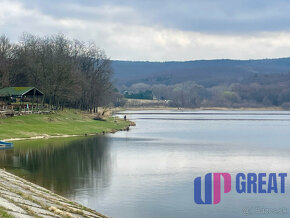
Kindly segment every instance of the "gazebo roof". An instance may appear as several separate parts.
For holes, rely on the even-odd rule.
[[[3,97],[16,97],[29,96],[33,96],[35,92],[36,97],[37,96],[42,96],[44,95],[41,91],[34,87],[5,87],[7,88],[0,89],[0,96]]]

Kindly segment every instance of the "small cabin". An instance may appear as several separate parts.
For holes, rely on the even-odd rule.
[[[0,89],[0,105],[8,105],[20,103],[18,104],[21,106],[25,103],[23,102],[28,102],[32,103],[32,107],[33,107],[35,102],[37,105],[38,106],[39,101],[43,102],[44,93],[42,92],[38,89],[34,87],[8,87]]]

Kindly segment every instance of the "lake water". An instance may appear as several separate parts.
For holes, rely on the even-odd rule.
[[[245,173],[272,173],[290,173],[290,112],[247,111],[131,111],[125,113],[128,119],[135,121],[137,126],[132,128],[127,132],[120,132],[105,136],[43,140],[20,142],[16,143],[13,150],[0,151],[0,167],[5,168],[9,171],[85,205],[111,217],[145,218],[158,217],[259,217],[264,215],[268,217],[290,217],[290,209],[289,205],[290,197],[290,174],[286,180],[286,194],[236,194],[235,189],[235,174],[240,172]],[[223,195],[220,203],[216,205],[198,205],[194,203],[194,179],[200,175],[204,181],[204,174],[216,172],[229,172],[232,176],[232,192]]]

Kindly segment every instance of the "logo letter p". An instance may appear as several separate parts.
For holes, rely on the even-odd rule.
[[[220,202],[221,198],[221,176],[223,176],[224,180],[224,193],[227,193],[231,191],[231,175],[228,173],[214,173],[214,204],[218,204]]]

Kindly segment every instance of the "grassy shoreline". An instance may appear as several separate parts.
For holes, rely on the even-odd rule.
[[[94,115],[84,112],[78,110],[66,109],[66,110],[57,112],[53,114],[49,114],[45,115],[36,114],[24,116],[20,116],[9,118],[0,119],[0,140],[6,140],[11,141],[28,139],[52,138],[57,137],[65,137],[87,135],[92,135],[113,132],[125,130],[132,124],[130,121],[125,121],[121,119],[114,117],[106,117],[102,120],[94,120]]]
[[[104,133],[108,133],[125,130],[132,124],[130,121],[125,121],[115,117],[108,116],[101,120],[95,120],[93,119],[95,115],[78,110],[70,109],[65,109],[67,110],[57,112],[52,114],[41,115],[37,114],[0,119],[0,140],[13,141],[31,139],[53,138],[60,137],[68,137],[100,134]],[[235,108],[215,107],[193,108],[156,107],[126,107],[122,108],[114,108],[109,111],[114,113],[129,110],[168,110],[190,111],[206,110],[233,111],[288,111],[278,107],[260,108]]]

